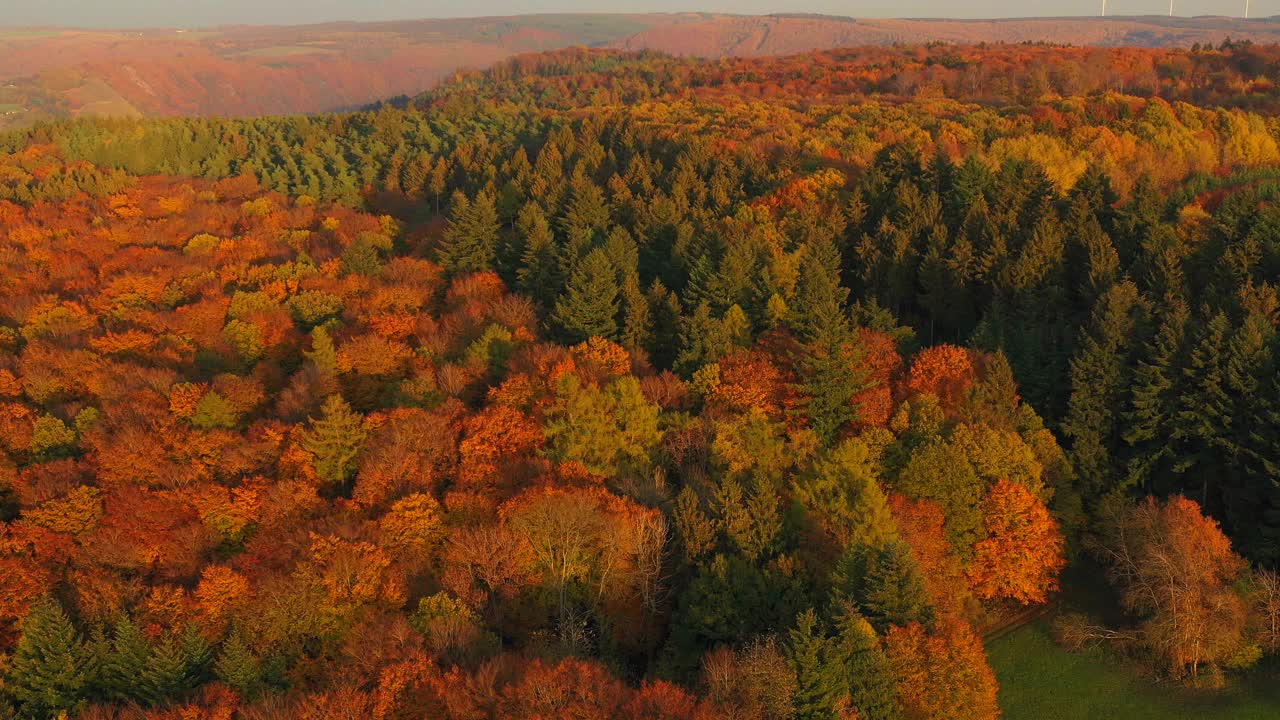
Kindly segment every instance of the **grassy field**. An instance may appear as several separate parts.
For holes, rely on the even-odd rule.
[[[1280,717],[1280,668],[1260,668],[1222,691],[1193,691],[1153,682],[1100,651],[1081,654],[1068,653],[1057,646],[1050,636],[1047,621],[1039,621],[992,642],[987,649],[1000,684],[1000,700],[1005,720],[1272,720]]]

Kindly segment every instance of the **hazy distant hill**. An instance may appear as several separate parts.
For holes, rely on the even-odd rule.
[[[82,114],[115,115],[247,115],[310,112],[352,107],[401,94],[417,94],[458,68],[487,66],[510,55],[576,45],[601,45],[644,31],[657,24],[668,26],[702,16],[548,15],[523,17],[372,23],[343,23],[290,27],[230,27],[205,30],[159,29],[138,31],[0,30],[0,128],[42,118]]]
[[[1006,42],[1051,42],[1078,45],[1129,45],[1149,47],[1189,46],[1195,43],[1221,42],[1224,38],[1270,43],[1280,41],[1280,20],[1245,20],[1225,17],[1179,18],[1155,17],[1123,18],[1042,18],[1003,20],[958,20],[858,19],[817,16],[772,16],[766,17],[720,16],[673,26],[658,26],[636,33],[615,44],[626,49],[654,49],[674,54],[706,56],[791,54],[815,49],[847,46],[940,41],[955,43]]]
[[[1049,41],[1074,44],[1164,46],[1220,41],[1226,37],[1264,42],[1280,41],[1280,22],[1269,20],[1134,18],[967,21],[937,20],[864,20],[819,16],[723,16],[700,14],[654,14],[650,15],[537,15],[516,17],[371,23],[344,23],[290,27],[232,27],[200,30],[86,31],[50,29],[0,29],[0,128],[30,123],[38,119],[79,115],[248,115],[313,112],[351,107],[402,94],[417,94],[458,68],[486,66],[514,54],[574,45],[606,45],[631,49],[651,48],[672,54],[710,56],[785,54],[840,46],[935,41],[963,43]]]

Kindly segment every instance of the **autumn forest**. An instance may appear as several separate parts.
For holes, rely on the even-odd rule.
[[[989,720],[1003,715],[984,639],[1035,620],[1065,652],[1113,659],[1158,684],[1213,694],[1273,669],[1280,641],[1280,86],[1280,47],[1227,41],[1184,49],[1088,48],[1042,44],[904,45],[715,61],[584,47],[522,56],[356,112],[259,118],[86,118],[43,122],[0,135],[0,718],[109,720],[553,720]]]

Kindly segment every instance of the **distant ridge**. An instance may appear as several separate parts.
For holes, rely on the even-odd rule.
[[[91,31],[50,28],[0,29],[0,130],[41,120],[77,116],[182,116],[292,114],[360,107],[377,100],[420,93],[458,69],[485,67],[513,55],[577,45],[635,50],[650,49],[675,55],[708,57],[779,55],[848,46],[927,43],[1005,43],[1048,42],[1077,45],[1164,47],[1219,43],[1226,38],[1264,43],[1280,43],[1280,22],[1275,19],[1133,17],[972,20],[924,19],[872,19],[789,13],[761,16],[671,13],[663,14],[553,14],[479,18],[358,23],[341,22],[302,26],[240,26],[200,29],[150,29],[119,31]]]
[[[1090,18],[1042,18],[971,20],[933,19],[861,19],[788,14],[755,17],[723,16],[667,27],[655,27],[618,41],[614,46],[627,49],[652,49],[679,55],[714,57],[733,55],[775,55],[846,46],[936,42],[963,43],[998,42],[1008,43],[1047,42],[1076,45],[1163,47],[1188,47],[1197,43],[1218,43],[1227,38],[1264,43],[1280,42],[1280,24],[1275,18],[1246,20],[1217,16],[1194,18],[1171,18],[1158,16]]]

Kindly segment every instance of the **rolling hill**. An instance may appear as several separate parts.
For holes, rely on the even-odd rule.
[[[511,55],[577,45],[656,50],[675,55],[712,57],[786,54],[845,46],[902,43],[1053,42],[1080,45],[1183,46],[1233,39],[1266,42],[1280,41],[1280,21],[1221,18],[1058,18],[980,21],[920,20],[867,20],[822,16],[736,16],[691,14],[631,15],[535,15],[515,17],[271,27],[242,26],[195,30],[173,28],[126,31],[87,31],[51,28],[0,29],[0,130],[45,119],[74,116],[244,116],[316,112],[356,107],[385,98],[419,93],[460,68],[485,67]]]
[[[990,20],[857,19],[822,16],[789,15],[760,17],[724,16],[649,28],[614,44],[627,49],[651,49],[673,54],[709,57],[795,54],[817,49],[851,46],[940,42],[960,44],[1046,42],[1077,45],[1161,47],[1188,47],[1196,43],[1218,43],[1227,37],[1263,43],[1280,41],[1280,20],[1250,20],[1222,17],[1180,18],[1155,17],[1075,18],[1041,18]]]

